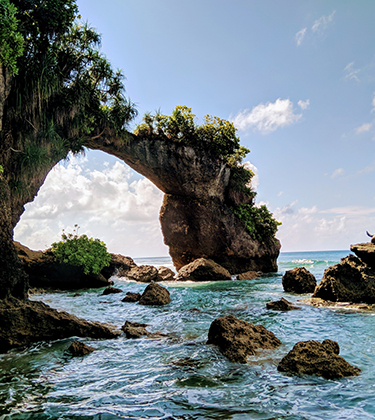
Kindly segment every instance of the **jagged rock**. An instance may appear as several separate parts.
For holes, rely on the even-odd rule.
[[[89,322],[64,312],[53,309],[41,302],[35,302],[24,300],[15,299],[16,298],[0,299],[0,352],[5,352],[11,348],[29,345],[34,342],[49,340],[53,340],[75,336],[81,337],[102,338],[115,338],[121,333],[114,328],[107,325],[96,322]]]
[[[168,290],[162,286],[156,283],[152,283],[147,286],[140,299],[138,304],[147,305],[164,305],[169,304],[171,300],[170,298],[170,294]]]
[[[121,293],[124,291],[121,289],[112,287],[111,285],[110,287],[108,287],[103,291],[102,295],[106,295],[113,294]]]
[[[140,293],[128,292],[127,291],[125,298],[121,300],[123,301],[121,302],[138,302],[140,300],[141,296],[141,294]]]
[[[137,322],[125,321],[125,324],[120,328],[124,331],[127,338],[139,338],[144,335],[149,336],[150,333],[144,328],[148,326],[148,324],[138,323]]]
[[[267,309],[272,310],[284,311],[288,311],[293,310],[300,309],[300,307],[295,306],[290,302],[283,298],[280,299],[282,300],[269,302],[266,305]]]
[[[340,349],[337,342],[330,340],[324,340],[321,344],[320,342],[311,340],[312,341],[301,342],[297,343],[293,348],[281,361],[278,366],[278,371],[296,374],[304,374],[321,376],[327,379],[335,379],[347,376],[357,376],[361,370],[357,367],[351,365],[343,358],[339,354]]]
[[[158,271],[155,266],[147,265],[140,265],[142,266],[137,266],[132,268],[126,275],[129,279],[134,280],[140,282],[149,283],[154,282],[161,281],[161,278],[159,276]]]
[[[360,260],[361,260],[371,268],[375,271],[375,244],[373,243],[359,243],[361,244],[350,245],[350,250],[355,253]]]
[[[118,254],[114,254],[110,253],[112,258],[108,267],[104,267],[101,271],[101,274],[108,280],[112,275],[116,275],[120,277],[125,277],[129,271],[133,268],[137,266],[132,258]]]
[[[162,281],[172,281],[175,279],[175,275],[174,271],[168,268],[169,267],[160,266],[158,270],[158,274]]]
[[[96,350],[96,349],[83,343],[79,341],[75,341],[69,346],[68,351],[73,355],[71,356],[77,357],[86,355]]]
[[[289,292],[301,294],[314,292],[317,283],[315,278],[306,268],[302,267],[297,267],[291,270],[286,271],[282,279],[284,291]]]
[[[218,346],[220,350],[230,361],[240,363],[246,363],[247,356],[255,354],[258,349],[273,349],[281,345],[281,341],[271,332],[261,325],[254,325],[243,320],[238,319],[232,315],[228,315],[214,320],[211,325],[208,334],[208,339],[207,344],[214,344]]]
[[[23,264],[23,268],[29,277],[29,283],[31,287],[44,288],[50,288],[64,290],[70,290],[86,288],[101,288],[114,284],[111,280],[106,279],[102,274],[85,274],[82,267],[69,264],[56,262],[53,254],[49,251],[34,251],[19,243],[14,242],[19,257]]]
[[[176,278],[176,281],[201,281],[224,280],[231,280],[231,275],[228,270],[211,260],[209,260],[202,258],[200,258],[185,266],[180,269]]]
[[[252,280],[256,278],[260,277],[260,272],[252,271],[247,271],[247,272],[239,274],[238,276],[238,280]]]
[[[375,303],[375,271],[354,255],[350,255],[342,259],[340,263],[326,269],[323,278],[315,290],[313,297],[336,302],[370,303]]]

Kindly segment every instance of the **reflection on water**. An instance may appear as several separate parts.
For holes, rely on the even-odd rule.
[[[296,304],[300,296],[283,293],[281,279],[284,271],[303,264],[320,280],[324,269],[348,253],[302,253],[308,255],[282,254],[279,263],[279,272],[251,281],[235,281],[180,284],[166,283],[173,301],[165,307],[150,307],[121,302],[122,294],[101,296],[102,290],[91,289],[77,293],[64,292],[41,295],[34,298],[88,319],[111,323],[119,327],[127,320],[148,323],[150,332],[160,331],[171,334],[170,338],[127,340],[124,336],[111,340],[81,339],[98,350],[84,357],[73,358],[65,351],[74,338],[48,343],[40,343],[28,349],[14,350],[0,357],[0,419],[107,419],[297,419],[375,419],[375,343],[374,314],[335,310],[302,306],[302,310],[283,313],[266,310],[266,302],[284,297]],[[260,323],[273,332],[284,343],[280,348],[250,357],[247,366],[228,362],[213,346],[206,345],[208,329],[213,319],[229,313],[255,324]],[[334,381],[315,377],[299,377],[283,375],[277,371],[277,364],[297,341],[313,339],[321,340],[330,338],[339,342],[342,356],[362,370],[361,376]],[[146,285],[115,278],[115,286],[127,291],[142,292]],[[167,266],[168,260],[159,263]]]

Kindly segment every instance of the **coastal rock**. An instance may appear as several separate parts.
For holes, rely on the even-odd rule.
[[[284,311],[288,311],[293,310],[300,309],[300,307],[295,306],[290,302],[283,298],[280,299],[282,300],[269,302],[266,305],[267,309],[272,310]]]
[[[140,293],[128,292],[127,291],[125,298],[121,300],[123,301],[121,302],[130,302],[132,303],[140,301],[141,295]]]
[[[357,257],[370,267],[371,269],[375,270],[375,244],[373,243],[359,243],[361,244],[350,245],[350,250],[355,253]]]
[[[201,281],[224,280],[231,280],[231,275],[228,270],[211,260],[209,260],[202,258],[200,258],[185,266],[180,269],[176,278],[177,281]]]
[[[149,265],[140,265],[142,266],[137,266],[132,268],[126,275],[127,278],[133,280],[140,282],[148,283],[160,281],[162,280],[159,275],[157,270],[156,267]]]
[[[102,295],[106,295],[113,294],[121,293],[123,292],[122,289],[117,288],[110,286],[111,287],[107,287],[103,292]]]
[[[107,279],[114,275],[121,277],[125,277],[129,271],[133,268],[137,266],[132,258],[118,254],[111,254],[111,260],[109,266],[105,267],[101,270],[101,274]]]
[[[306,268],[302,267],[297,267],[291,270],[286,271],[282,279],[284,291],[288,292],[301,294],[314,292],[317,283],[315,278]]]
[[[326,379],[335,379],[350,376],[358,376],[360,369],[351,365],[343,358],[339,354],[340,349],[337,342],[330,340],[325,340],[321,343],[317,341],[298,342],[293,348],[281,361],[278,366],[278,371],[296,374],[304,374],[321,376]]]
[[[340,263],[326,269],[323,278],[315,290],[313,297],[323,299],[328,301],[337,302],[370,303],[369,304],[375,303],[375,271],[354,255],[350,255],[342,259]]]
[[[149,325],[147,324],[128,321],[125,321],[125,323],[121,328],[125,333],[125,334],[128,339],[133,338],[139,338],[145,335],[148,336],[150,333],[146,330],[145,326],[146,327]]]
[[[239,274],[238,276],[238,280],[252,280],[256,278],[260,277],[261,272],[251,271],[247,271],[247,272]]]
[[[164,305],[169,304],[171,300],[169,291],[164,287],[156,283],[150,283],[146,288],[141,297],[138,304],[145,305]]]
[[[89,322],[64,312],[53,309],[41,302],[35,302],[13,298],[9,298],[0,300],[0,352],[5,352],[12,348],[29,345],[34,342],[60,339],[75,336],[81,337],[102,338],[115,338],[121,333],[114,328],[107,325],[96,322]]]
[[[83,343],[79,341],[75,341],[69,346],[68,350],[71,354],[74,357],[78,357],[86,355],[96,350],[96,349]]]
[[[63,290],[71,290],[87,288],[100,288],[114,284],[111,280],[106,279],[102,274],[85,274],[82,267],[69,264],[56,262],[53,254],[49,251],[34,251],[19,243],[15,242],[14,244],[19,257],[23,264],[23,268],[29,277],[29,286],[39,288],[49,288]]]
[[[254,325],[245,321],[238,319],[232,315],[228,315],[214,320],[211,325],[208,334],[208,339],[207,344],[214,344],[218,346],[220,350],[230,361],[240,363],[246,363],[247,356],[255,354],[258,349],[273,349],[281,345],[281,341],[271,332],[261,325]]]
[[[175,275],[174,271],[167,267],[161,266],[160,266],[158,270],[158,274],[161,279],[161,281],[172,281],[175,279]]]

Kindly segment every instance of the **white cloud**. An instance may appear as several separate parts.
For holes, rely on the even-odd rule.
[[[303,29],[296,33],[295,37],[297,45],[298,46],[300,46],[306,34],[307,28],[303,28]]]
[[[293,103],[288,99],[283,100],[279,98],[274,103],[268,102],[265,104],[260,104],[254,107],[251,111],[249,110],[240,111],[233,119],[233,123],[239,130],[244,131],[251,129],[260,131],[263,134],[268,134],[278,129],[292,124],[298,121],[302,116],[302,114],[294,114],[293,107]]]
[[[318,33],[322,34],[327,28],[329,24],[333,21],[333,17],[336,11],[334,11],[328,16],[322,16],[314,22],[314,23],[311,29],[314,33]]]
[[[305,101],[300,100],[299,99],[298,104],[302,110],[304,110],[308,108],[310,104],[310,100],[308,99]]]
[[[247,169],[253,172],[254,174],[254,175],[251,180],[250,183],[249,187],[253,189],[254,190],[256,190],[259,184],[259,173],[258,168],[249,161],[247,161],[243,163],[243,166]]]
[[[345,71],[346,73],[344,76],[344,80],[350,80],[352,79],[357,81],[358,82],[360,81],[357,75],[360,73],[360,69],[356,69],[352,66],[354,66],[354,62],[350,62],[344,69],[344,73]]]
[[[356,134],[359,134],[363,132],[367,132],[371,129],[372,125],[371,123],[364,123],[364,124],[356,129]]]
[[[343,176],[345,172],[343,168],[339,168],[337,169],[332,173],[331,177],[332,179],[337,178]]]

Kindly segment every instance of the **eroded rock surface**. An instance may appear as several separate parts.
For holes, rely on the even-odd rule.
[[[208,334],[208,339],[207,344],[214,344],[218,346],[220,350],[230,361],[240,363],[246,363],[247,357],[255,354],[258,349],[273,349],[281,345],[281,341],[271,332],[261,325],[254,325],[243,320],[238,319],[232,315],[228,315],[214,320],[211,325]]]
[[[145,328],[149,325],[147,324],[128,321],[125,321],[125,323],[121,328],[124,332],[127,338],[139,338],[143,336],[148,336],[151,334]]]
[[[315,289],[317,283],[315,278],[306,268],[302,267],[297,267],[291,270],[286,271],[282,279],[284,291],[288,292],[301,294],[308,293],[313,293]]]
[[[164,305],[169,304],[171,300],[169,291],[164,287],[156,283],[150,283],[146,288],[139,300],[139,304],[144,305]]]
[[[84,343],[79,341],[75,341],[69,346],[68,350],[71,354],[72,356],[77,357],[83,356],[89,354],[97,349],[87,345]]]
[[[321,376],[327,379],[335,379],[348,376],[357,376],[361,372],[359,368],[351,365],[343,358],[339,354],[340,350],[337,342],[330,340],[325,340],[321,343],[317,341],[298,342],[293,348],[281,361],[278,366],[278,371],[296,374],[304,374]]]
[[[140,301],[141,295],[140,293],[128,292],[127,291],[125,298],[122,299],[122,302],[130,302],[132,303]]]
[[[238,275],[238,280],[252,280],[256,278],[260,277],[260,272],[252,271],[248,271],[243,273],[242,273]]]
[[[315,290],[313,297],[335,302],[371,303],[375,303],[375,271],[354,255],[350,255],[342,259],[340,263],[326,269],[323,278]]]
[[[174,271],[167,267],[161,266],[158,269],[158,274],[162,282],[163,281],[172,281],[175,279],[175,275]]]
[[[132,258],[118,254],[111,254],[111,260],[109,266],[105,267],[101,270],[101,274],[108,280],[112,275],[117,275],[120,277],[125,277],[129,271],[133,268],[137,266]]]
[[[230,272],[223,267],[211,260],[209,260],[202,258],[200,258],[185,266],[180,269],[176,278],[176,281],[203,281],[226,280],[230,280],[231,276]]]
[[[375,243],[370,242],[372,243],[363,243],[352,245],[350,246],[350,250],[355,253],[357,257],[372,269],[375,270]]]
[[[121,293],[124,291],[121,289],[117,288],[111,286],[109,287],[108,287],[103,291],[102,295],[106,295],[113,294]]]
[[[300,309],[300,307],[295,306],[290,302],[287,300],[283,298],[280,299],[282,300],[269,302],[266,305],[267,309],[272,310],[284,311],[288,311],[293,310]]]
[[[75,336],[81,337],[102,338],[115,338],[121,333],[114,328],[107,325],[96,322],[89,322],[64,312],[53,309],[41,302],[35,302],[24,300],[20,300],[13,298],[9,298],[0,300],[0,352],[5,352],[10,349],[15,347],[26,346],[38,341],[53,340]]]
[[[160,281],[162,280],[160,276],[156,267],[149,265],[140,265],[142,266],[137,266],[132,268],[126,275],[127,278],[140,282],[148,283]]]

